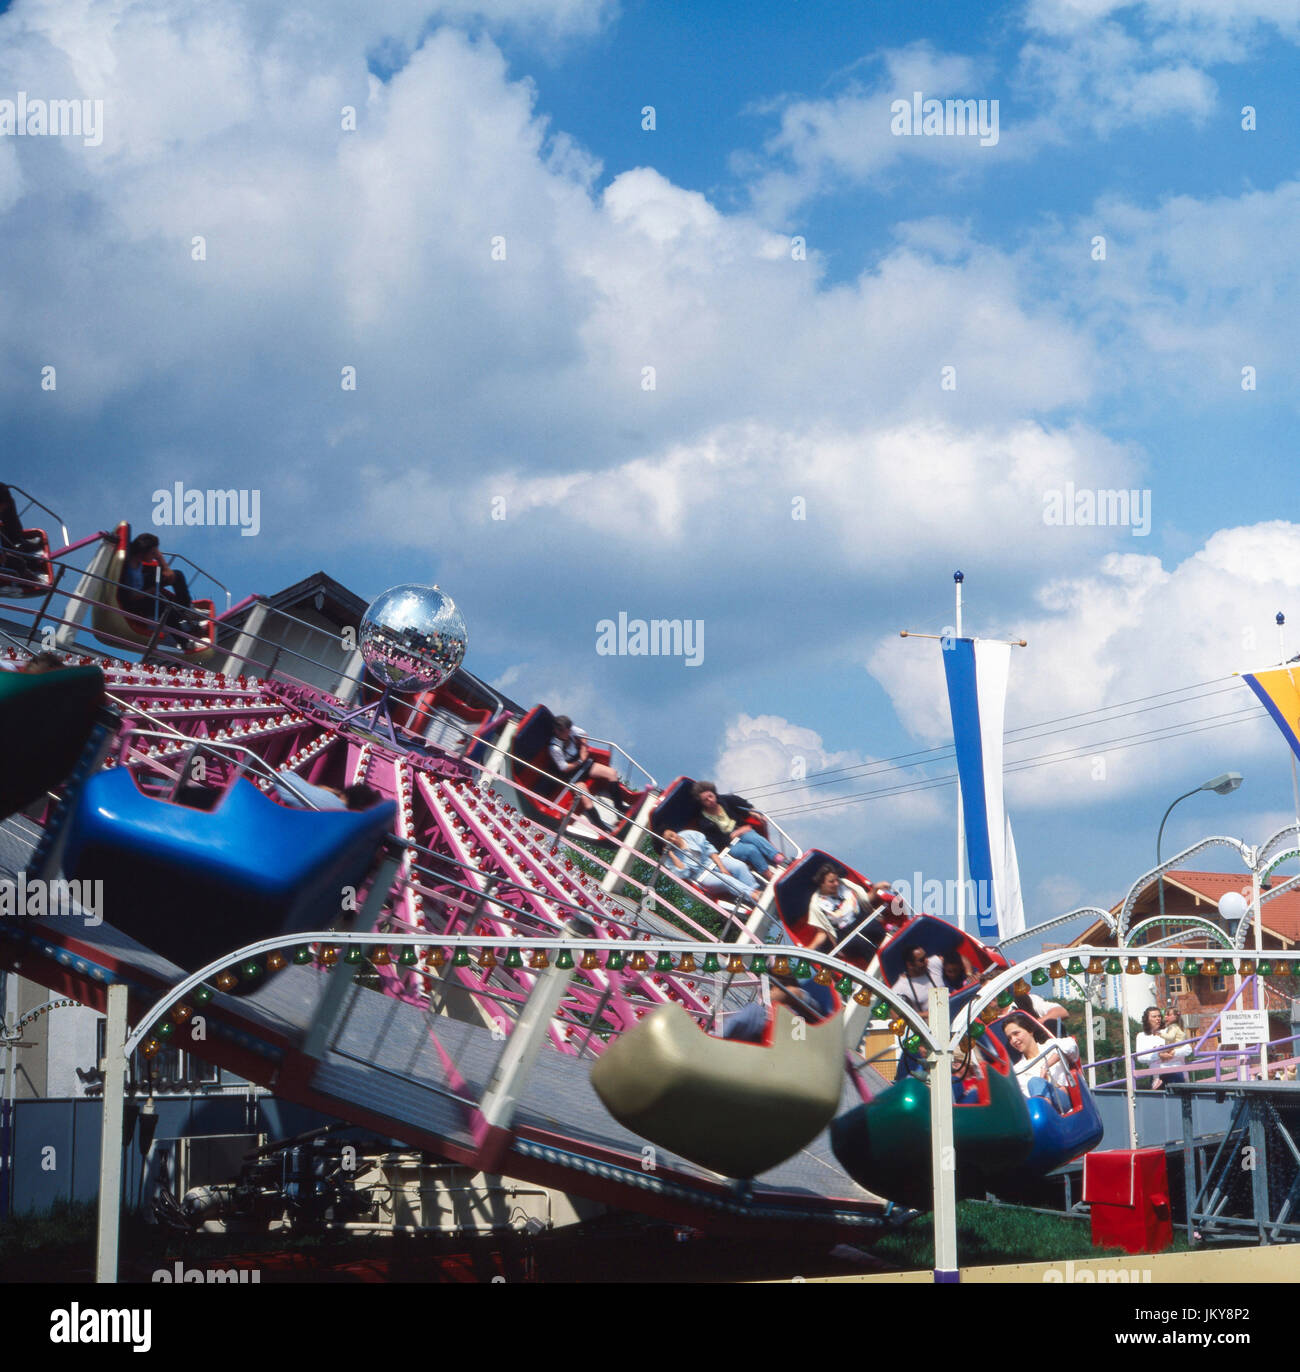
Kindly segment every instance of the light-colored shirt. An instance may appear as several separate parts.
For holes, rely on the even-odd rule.
[[[1054,1085],[1068,1089],[1071,1084],[1071,1076],[1064,1063],[1071,1056],[1066,1041],[1053,1038],[1044,1043],[1035,1042],[1028,1058],[1015,1066],[1017,1077],[1023,1093],[1028,1095],[1028,1084],[1032,1078],[1037,1077],[1045,1079]],[[1029,1066],[1030,1059],[1054,1049],[1058,1055],[1055,1059],[1045,1058]]]
[[[727,813],[723,807],[719,806],[718,810],[712,813],[705,811],[700,812],[724,834],[731,835],[737,826],[736,821]]]
[[[709,870],[717,872],[717,868],[711,858],[717,851],[699,831],[691,830],[679,831],[678,859],[685,864],[684,878],[694,882],[702,872]]]
[[[942,958],[936,954],[927,958],[925,971],[911,976],[906,972],[889,988],[920,1011],[928,1011],[928,997],[931,987],[943,986]]]
[[[565,774],[572,771],[579,761],[581,750],[581,739],[574,730],[567,741],[563,741],[557,736],[553,736],[549,745],[549,752],[554,765],[560,773]]]

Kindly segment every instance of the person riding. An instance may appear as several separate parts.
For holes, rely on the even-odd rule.
[[[785,858],[759,830],[757,823],[758,814],[743,797],[733,794],[719,795],[716,784],[710,781],[696,781],[690,789],[699,809],[694,826],[720,851],[729,850],[735,857],[744,862],[765,881],[771,879],[784,864]]]
[[[620,778],[614,768],[591,758],[584,731],[575,728],[570,717],[558,714],[553,720],[553,734],[547,748],[552,772],[572,787],[574,800],[586,819],[600,829],[609,832],[609,827],[604,821],[592,798],[582,784],[588,781],[600,782],[609,793],[616,808],[622,809]]]
[[[117,595],[119,605],[130,614],[149,620],[157,620],[163,627],[162,641],[171,641],[182,652],[197,646],[190,637],[198,626],[184,574],[170,566],[163,555],[156,534],[144,533],[137,536],[128,547]]]
[[[891,985],[890,989],[918,1010],[922,1016],[928,1015],[928,996],[930,988],[943,986],[943,966],[941,957],[929,955],[923,945],[917,944],[908,949],[904,955],[904,968],[902,976]]]
[[[0,571],[7,571],[14,575],[32,579],[39,570],[38,560],[31,555],[40,551],[41,545],[39,538],[26,534],[10,489],[5,483],[0,483]]]
[[[773,1013],[777,1007],[785,1007],[792,1015],[811,1023],[817,1023],[834,1012],[834,999],[830,988],[817,983],[811,977],[798,982],[787,978],[784,984],[773,976],[768,982],[767,996]],[[767,1004],[761,996],[749,1004],[727,1015],[722,1037],[728,1041],[761,1042],[767,1027],[770,1012]]]
[[[685,880],[693,883],[710,896],[722,895],[751,904],[759,885],[750,870],[741,862],[717,851],[701,832],[689,829],[681,831],[666,829],[663,835],[666,858]]]
[[[820,866],[814,876],[814,890],[810,898],[807,918],[811,925],[832,935],[831,946],[842,945],[841,952],[845,955],[870,959],[883,941],[885,930],[875,919],[877,912],[873,906],[881,888],[865,889],[850,881],[833,865],[827,863]],[[857,936],[849,938],[857,930]]]
[[[1015,1067],[1018,1084],[1026,1098],[1037,1096],[1048,1099],[1062,1114],[1070,1109],[1069,1092],[1071,1076],[1068,1066],[1069,1054],[1064,1043],[1023,1012],[1015,1011],[1006,1018],[1004,1033],[1008,1044],[1022,1059]]]

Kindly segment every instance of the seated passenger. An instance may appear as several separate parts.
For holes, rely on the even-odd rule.
[[[698,781],[692,785],[692,795],[700,806],[695,825],[718,850],[728,851],[765,880],[770,880],[785,863],[785,858],[752,822],[757,813],[744,798],[733,794],[719,796],[716,785],[708,781]]]
[[[943,966],[941,957],[928,955],[923,945],[916,945],[907,950],[904,956],[904,973],[889,989],[913,1006],[924,1016],[928,1015],[928,994],[931,987],[943,986]]]
[[[814,875],[814,891],[810,900],[807,918],[811,925],[832,935],[830,946],[840,946],[841,954],[871,960],[886,935],[883,924],[873,927],[872,923],[877,913],[873,908],[873,896],[845,878],[831,864],[823,864]],[[861,931],[854,937],[850,937],[855,929]],[[815,946],[822,947],[820,940]]]
[[[942,963],[942,974],[943,982],[951,992],[957,992],[969,983],[975,975],[975,971],[960,950],[954,950],[943,956]]]
[[[30,555],[41,550],[40,540],[34,536],[29,536],[24,532],[15,502],[8,486],[0,482],[0,572],[7,571],[24,578],[31,578],[43,570],[39,559]]]
[[[0,663],[0,670],[15,672],[21,674],[35,675],[63,669],[66,665],[58,655],[50,651],[42,651],[26,659]]]
[[[830,987],[818,984],[811,978],[783,985],[774,978],[769,982],[769,995],[772,1009],[782,1005],[792,1014],[808,1022],[817,1023],[834,1012],[834,1000]],[[769,1016],[768,1006],[761,997],[727,1016],[722,1037],[728,1040],[760,1043],[766,1030]]]
[[[1048,1099],[1061,1114],[1070,1110],[1069,1090],[1071,1077],[1066,1064],[1070,1056],[1066,1045],[1052,1036],[1040,1025],[1021,1012],[1013,1012],[1007,1019],[1004,1032],[1008,1045],[1022,1057],[1015,1067],[1018,1083],[1026,1098],[1037,1096]],[[1047,1049],[1052,1050],[1037,1062],[1031,1061]]]
[[[623,809],[619,777],[614,767],[591,759],[584,732],[574,727],[569,716],[554,716],[554,731],[548,750],[552,770],[557,777],[574,787],[574,800],[586,819],[601,830],[610,831],[591,798],[581,786],[588,780],[603,783],[617,809]]]
[[[751,904],[759,888],[754,876],[744,864],[717,852],[701,832],[694,830],[676,831],[668,828],[663,835],[667,860],[685,880],[693,883],[710,896],[722,896]]]
[[[367,809],[383,800],[381,793],[368,785],[357,783],[345,788],[336,788],[307,782],[291,772],[281,771],[275,782],[276,795],[290,807],[323,810],[346,810],[353,811]]]
[[[170,567],[161,552],[157,535],[146,533],[137,536],[129,546],[117,595],[119,605],[130,614],[161,623],[164,630],[159,641],[171,644],[183,651],[196,646],[185,635],[196,635],[202,625],[192,606],[185,574]]]

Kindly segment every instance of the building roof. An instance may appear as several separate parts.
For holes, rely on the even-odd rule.
[[[1249,898],[1249,876],[1240,872],[1228,873],[1176,868],[1166,873],[1164,879],[1166,913],[1174,915],[1196,914],[1219,922],[1217,906],[1220,897],[1231,891],[1241,892]],[[1286,878],[1274,878],[1263,885],[1264,898],[1261,902],[1261,923],[1264,934],[1285,945],[1300,942],[1300,890],[1292,889],[1270,899],[1266,895],[1270,886],[1280,885]],[[1157,915],[1159,907],[1159,888],[1154,883],[1136,901],[1131,922]],[[1109,942],[1108,932],[1100,922],[1096,922],[1070,942],[1074,945]],[[1111,914],[1117,914],[1122,906],[1122,900],[1111,907]]]

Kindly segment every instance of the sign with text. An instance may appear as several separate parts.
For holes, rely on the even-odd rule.
[[[1262,1009],[1224,1011],[1221,1017],[1219,1032],[1220,1042],[1225,1045],[1238,1046],[1255,1045],[1268,1040],[1267,1013]]]

